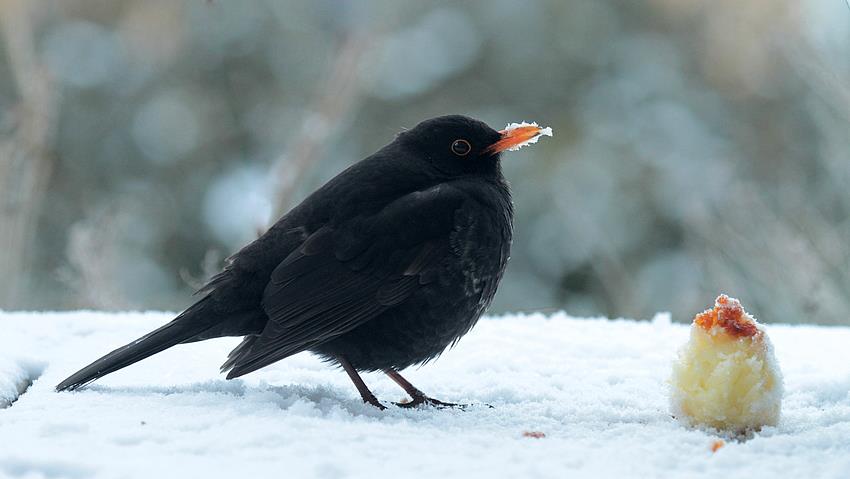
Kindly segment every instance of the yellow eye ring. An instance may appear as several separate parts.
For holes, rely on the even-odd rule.
[[[451,151],[458,156],[465,156],[471,152],[472,148],[469,142],[463,139],[457,139],[452,143],[451,147]]]

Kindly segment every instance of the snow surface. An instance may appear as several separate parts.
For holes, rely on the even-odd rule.
[[[729,441],[714,454],[710,449],[717,436],[682,425],[670,417],[666,384],[677,349],[687,340],[688,329],[663,315],[650,322],[570,318],[564,314],[515,316],[484,320],[454,348],[431,364],[404,374],[415,385],[439,399],[477,404],[467,410],[402,410],[393,406],[382,412],[363,404],[345,374],[303,353],[239,380],[225,381],[217,368],[238,339],[231,338],[175,347],[74,393],[54,393],[54,385],[95,358],[171,319],[170,313],[0,313],[0,397],[18,396],[21,383],[35,382],[9,407],[0,410],[0,477],[207,477],[317,477],[321,478],[478,477],[690,477],[699,478],[850,477],[850,328],[767,325],[785,376],[786,392],[781,422],[745,442]],[[402,392],[384,375],[370,373],[363,378],[384,403],[404,398]],[[540,431],[544,438],[526,437]]]

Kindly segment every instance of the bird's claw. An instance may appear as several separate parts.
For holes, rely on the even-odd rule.
[[[373,406],[382,411],[386,409],[386,406],[385,406],[381,403],[373,396],[369,397],[371,398],[363,398],[363,402],[366,404],[369,404]]]

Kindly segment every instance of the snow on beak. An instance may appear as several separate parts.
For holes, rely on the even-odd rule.
[[[536,123],[520,122],[522,123],[511,123],[503,130],[499,131],[501,139],[488,147],[487,152],[494,154],[504,151],[515,151],[527,145],[532,144],[537,142],[541,136],[554,136],[550,127],[541,127]]]

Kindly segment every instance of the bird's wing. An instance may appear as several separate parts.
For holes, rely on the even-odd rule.
[[[442,184],[426,190],[405,195],[371,216],[352,218],[333,226],[325,225],[315,231],[275,269],[263,295],[263,306],[270,319],[260,336],[251,339],[251,344],[230,357],[225,367],[233,367],[227,378],[237,377],[322,343],[353,329],[406,299],[418,288],[438,279],[439,264],[454,254],[451,241],[458,218],[470,213],[472,208],[461,189]]]

